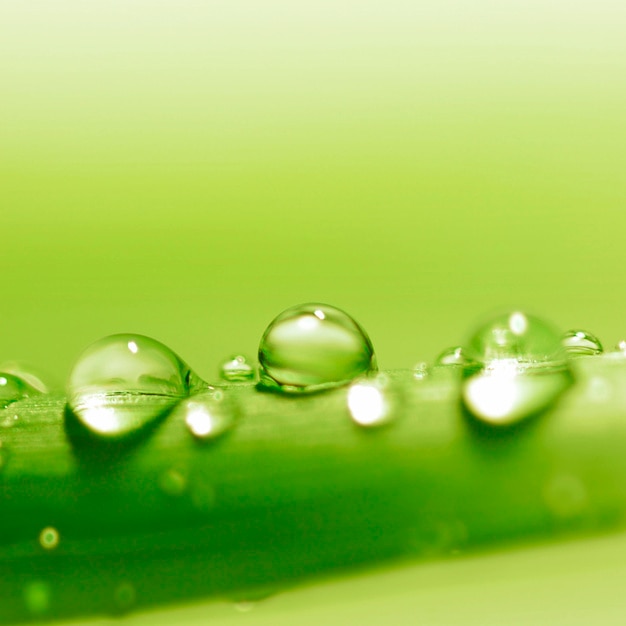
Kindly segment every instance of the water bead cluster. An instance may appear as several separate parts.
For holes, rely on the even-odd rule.
[[[347,415],[360,427],[369,428],[387,425],[400,410],[400,394],[386,375],[378,372],[373,345],[364,329],[346,312],[327,304],[309,303],[286,309],[269,324],[261,339],[258,352],[258,366],[239,354],[230,357],[220,364],[221,384],[210,385],[197,375],[186,362],[165,345],[149,337],[133,334],[113,334],[94,343],[79,356],[70,374],[67,389],[67,407],[83,429],[103,439],[130,438],[166,415],[184,422],[191,435],[198,440],[212,440],[227,432],[242,414],[232,393],[234,386],[249,385],[259,391],[295,395],[319,393],[345,386]],[[460,372],[460,399],[470,418],[495,426],[507,426],[533,416],[556,402],[573,381],[571,363],[574,358],[603,353],[601,342],[591,333],[577,329],[562,334],[541,319],[519,312],[513,312],[487,320],[471,335],[465,344],[444,350],[431,366],[421,362],[414,371],[415,381],[427,381],[440,370]],[[0,406],[48,391],[44,383],[30,371],[10,363],[0,369]]]

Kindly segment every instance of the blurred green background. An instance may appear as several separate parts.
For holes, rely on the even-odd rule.
[[[626,194],[626,6],[617,2],[511,1],[324,1],[313,3],[278,1],[25,2],[5,0],[0,4],[0,187],[3,296],[1,358],[26,360],[55,372],[62,381],[75,357],[89,343],[110,332],[142,332],[169,344],[208,378],[229,352],[255,353],[264,326],[281,310],[300,301],[323,300],[346,309],[369,330],[383,368],[408,367],[461,340],[478,318],[498,307],[522,307],[549,317],[562,327],[581,326],[597,333],[610,346],[626,335],[623,271]]]
[[[514,0],[332,1],[301,3],[274,0],[89,2],[0,0],[0,189],[2,292],[0,359],[27,360],[64,379],[76,355],[90,342],[113,332],[138,332],[154,336],[174,348],[204,377],[213,377],[220,360],[234,351],[253,355],[265,326],[282,308],[315,299],[345,308],[369,331],[383,368],[409,367],[460,341],[482,315],[498,308],[521,307],[547,316],[563,328],[581,326],[597,333],[609,348],[626,335],[623,274],[626,203],[626,5],[617,1]],[[277,602],[256,623],[302,623],[356,615],[361,623],[380,624],[391,614],[400,623],[420,606],[425,623],[568,623],[606,623],[624,623],[615,581],[623,579],[624,539],[601,546],[579,544],[528,556],[524,552],[402,571],[310,591]],[[208,617],[230,621],[221,608],[161,616],[162,623],[195,623]]]

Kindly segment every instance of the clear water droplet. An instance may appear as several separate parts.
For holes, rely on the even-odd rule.
[[[616,352],[620,352],[626,354],[626,340],[620,340],[616,346],[615,349]]]
[[[564,348],[569,355],[596,355],[603,353],[603,347],[599,339],[591,333],[583,330],[570,330],[563,334],[562,340],[562,344]]]
[[[216,392],[196,395],[180,404],[175,410],[174,416],[182,415],[189,431],[195,438],[201,441],[214,440],[229,431],[235,424],[239,415],[239,407],[232,397],[218,389]]]
[[[42,616],[49,612],[51,604],[52,594],[51,586],[47,582],[40,580],[35,580],[26,584],[23,591],[23,599],[28,611],[34,616]]]
[[[76,363],[71,373],[68,386],[68,404],[75,416],[92,432],[102,437],[117,438],[132,435],[168,411],[182,398],[206,386],[172,350],[155,340],[141,335],[120,334],[103,338],[86,349]]]
[[[38,392],[42,394],[49,393],[52,386],[49,380],[49,376],[40,372],[38,368],[32,365],[18,361],[6,361],[0,365],[0,372],[5,372],[13,375],[24,381]]]
[[[311,303],[296,306],[286,310],[273,320],[264,333],[259,348],[262,384],[269,387],[277,387],[286,392],[309,392],[345,384],[364,374],[376,370],[374,350],[369,338],[359,324],[346,313],[334,307],[324,304]]]
[[[376,428],[386,425],[392,421],[397,412],[398,399],[385,375],[380,374],[374,377],[363,379],[353,383],[348,389],[347,398],[348,410],[351,418],[357,425],[367,428]]]
[[[223,363],[220,368],[220,376],[225,380],[231,382],[244,382],[254,380],[255,376],[255,372],[254,368],[244,356],[240,355],[236,355],[231,357]]]
[[[558,331],[540,319],[520,312],[514,312],[489,321],[479,329],[468,343],[468,357],[481,365],[480,371],[468,366],[462,389],[462,396],[465,406],[475,418],[492,425],[512,425],[538,413],[553,404],[572,383],[572,377]]]
[[[24,398],[40,395],[42,393],[32,386],[24,379],[11,373],[2,371],[0,374],[0,408],[5,408],[10,404]]]
[[[418,362],[413,368],[413,377],[417,380],[423,380],[428,376],[429,372],[428,364],[425,362]]]
[[[465,367],[472,361],[467,356],[463,347],[459,346],[455,346],[444,350],[437,358],[434,365],[441,366],[458,366]]]
[[[46,550],[53,550],[57,548],[59,544],[60,540],[59,532],[56,528],[52,527],[46,527],[39,533],[39,542],[42,548]]]

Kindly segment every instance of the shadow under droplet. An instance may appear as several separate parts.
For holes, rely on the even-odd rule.
[[[121,462],[148,440],[152,434],[177,405],[170,406],[148,423],[132,432],[116,438],[108,438],[96,434],[84,425],[67,404],[64,410],[64,426],[67,437],[71,444],[74,455],[83,468],[94,472],[105,471],[112,465]]]

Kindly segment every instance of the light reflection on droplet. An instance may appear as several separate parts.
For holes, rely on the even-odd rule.
[[[388,380],[384,375],[379,375],[373,378],[360,380],[352,384],[348,390],[347,397],[347,404],[350,415],[353,421],[360,426],[367,428],[379,427],[387,424],[393,419],[396,407],[395,399]]]

